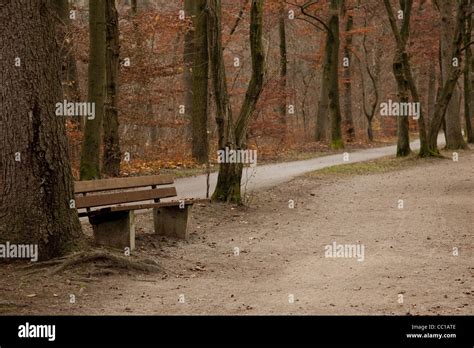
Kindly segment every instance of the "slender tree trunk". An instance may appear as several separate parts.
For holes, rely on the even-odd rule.
[[[61,84],[61,60],[59,47],[56,38],[56,22],[50,2],[42,2],[35,0],[10,0],[0,5],[0,21],[2,25],[2,31],[0,35],[0,48],[2,55],[0,62],[1,81],[0,88],[0,160],[0,243],[38,244],[39,259],[47,259],[61,255],[69,251],[83,240],[82,234],[76,210],[69,207],[70,201],[73,197],[73,181],[68,154],[64,120],[55,115],[55,105],[63,100]]]
[[[263,30],[263,0],[252,0],[251,8],[250,31],[250,43],[252,63],[252,76],[238,117],[232,129],[233,136],[229,136],[225,141],[226,145],[232,149],[239,150],[247,148],[245,144],[247,129],[255,109],[263,88],[265,60],[262,40]],[[242,204],[241,191],[241,183],[243,163],[224,163],[219,166],[218,180],[216,188],[212,198],[214,200]],[[214,71],[213,75],[218,76],[225,77],[224,71]],[[214,69],[224,68],[222,64],[217,65],[213,64]],[[213,2],[220,8],[220,0],[210,0]],[[220,13],[220,9],[213,14],[216,15]]]
[[[443,67],[442,63],[441,46],[441,38],[439,41],[438,60],[440,72],[439,80],[439,84],[437,92],[436,102],[437,104],[439,99],[440,99],[444,83],[443,80]],[[446,120],[446,115],[443,115],[442,122],[442,128],[445,139],[445,143],[447,143]]]
[[[397,85],[399,103],[407,103],[409,100],[409,87],[410,89],[407,73],[409,71],[408,60],[406,53],[406,44],[408,40],[410,31],[410,17],[413,0],[401,0],[400,3],[404,16],[401,29],[398,29],[391,5],[389,0],[384,0],[384,4],[388,15],[393,34],[395,38],[397,48],[393,63],[393,72]],[[399,115],[397,119],[397,157],[402,157],[407,156],[411,153],[409,137],[409,122],[408,115]]]
[[[399,116],[397,119],[397,134],[398,138],[397,143],[397,157],[402,157],[407,156],[411,153],[409,137],[409,121],[408,116]],[[408,83],[403,72],[402,53],[397,50],[396,56],[393,65],[393,70],[395,78],[397,82],[398,90],[398,98],[400,103],[407,103],[409,99]]]
[[[192,122],[193,98],[193,76],[194,54],[194,28],[190,28],[184,35],[184,41],[183,60],[185,68],[184,73],[184,82],[185,90],[184,103],[186,116],[189,121],[189,125],[186,128],[186,137],[192,138]],[[196,16],[196,0],[184,0],[184,9],[186,16],[192,19]]]
[[[368,124],[367,133],[369,141],[371,142],[375,139],[374,138],[372,123],[372,119],[368,119]]]
[[[58,25],[59,41],[61,43],[62,69],[62,81],[64,97],[67,101],[76,102],[80,101],[81,99],[76,61],[74,54],[74,42],[72,37],[68,33],[70,24],[68,0],[54,0],[53,2],[54,8],[59,19],[60,25]],[[81,130],[83,123],[83,119],[79,117],[74,117],[73,120]]]
[[[103,145],[104,149],[103,158],[103,171],[107,176],[116,177],[120,175],[120,170],[121,154],[119,140],[118,101],[119,83],[118,81],[119,67],[119,53],[120,49],[118,19],[118,13],[115,7],[115,0],[106,0],[106,99],[103,126]]]
[[[327,52],[328,51],[327,42],[329,39],[329,33],[326,33],[326,43],[323,66],[322,74],[321,79],[321,85],[320,96],[318,104],[318,108],[316,120],[315,139],[317,141],[323,141],[327,139],[327,132],[329,101],[329,92],[328,94],[329,86],[330,62],[330,57]]]
[[[466,64],[470,64],[470,87],[471,93],[470,100],[470,120],[472,120],[472,114],[474,106],[474,99],[473,101],[474,93],[474,56],[472,53],[472,47],[470,47],[471,51],[471,59],[469,62],[465,62]],[[474,19],[473,15],[472,17],[471,15],[471,39],[472,37],[472,31],[474,28],[474,24],[473,26],[472,22]],[[473,142],[469,141],[470,143],[474,143],[474,140]],[[471,4],[472,4],[472,0],[471,0]]]
[[[368,107],[367,95],[366,90],[366,86],[364,74],[362,67],[362,62],[363,61],[359,60],[359,64],[361,80],[362,94],[362,110],[367,120],[367,134],[369,141],[373,142],[374,138],[374,134],[372,124],[378,104],[379,99],[378,84],[380,73],[380,67],[381,48],[379,47],[375,49],[377,50],[373,53],[374,57],[373,64],[374,69],[372,70],[370,66],[368,57],[369,55],[366,43],[366,34],[364,33],[362,41],[362,45],[364,54],[364,58],[366,70],[370,80],[374,97],[372,103],[370,103],[370,110]],[[365,20],[365,26],[367,26],[367,20]]]
[[[345,30],[344,55],[344,59],[347,59],[348,66],[344,66],[344,118],[343,129],[346,135],[348,142],[353,142],[355,139],[355,130],[352,113],[352,59],[351,54],[352,40],[353,42],[351,31],[353,28],[353,16],[350,12],[347,16]]]
[[[411,68],[407,52],[405,52],[403,56],[403,63],[404,73],[407,80],[410,92],[412,96],[413,102],[419,104],[418,126],[419,130],[420,146],[419,157],[427,157],[432,155],[429,150],[427,136],[427,128],[425,122],[423,109],[420,96],[419,96],[417,87],[411,71]]]
[[[428,128],[433,116],[436,102],[436,73],[435,66],[432,64],[429,65],[428,80],[428,103],[426,125]]]
[[[344,148],[341,126],[341,115],[339,93],[339,48],[340,44],[339,29],[339,17],[341,2],[341,0],[331,0],[330,5],[330,13],[329,25],[328,25],[330,33],[327,43],[328,55],[330,58],[329,91],[329,107],[331,135],[331,141],[330,145],[332,149],[340,149]]]
[[[466,15],[464,29],[464,38],[463,42],[465,47],[465,66],[463,74],[464,74],[464,111],[465,123],[467,139],[468,143],[474,143],[474,133],[473,133],[471,117],[472,113],[472,100],[471,72],[472,53],[472,48],[467,46],[471,43],[472,21],[472,14],[470,13]],[[469,5],[472,5],[472,0],[468,0]]]
[[[419,104],[419,109],[418,122],[420,142],[420,148],[419,157],[425,157],[431,155],[428,144],[427,135],[422,106],[415,80],[412,73],[408,55],[406,48],[410,33],[410,24],[411,12],[413,4],[413,0],[402,0],[400,3],[403,10],[404,17],[400,31],[398,28],[389,0],[385,0],[384,2],[389,18],[390,23],[397,45],[397,52],[394,60],[393,69],[398,88],[400,102],[404,103],[408,102],[408,91],[410,91],[414,103]],[[406,156],[411,152],[409,141],[409,122],[408,115],[404,115],[398,117],[398,133],[397,156]]]
[[[286,33],[286,25],[285,21],[286,15],[284,3],[283,1],[280,2],[279,25],[279,38],[280,60],[280,78],[281,90],[283,94],[281,101],[280,108],[279,106],[280,120],[281,124],[284,125],[283,141],[286,136],[286,117],[287,99],[286,95],[287,77],[287,56]]]
[[[459,61],[461,57],[457,57],[453,54],[452,47],[452,42],[454,34],[454,26],[452,18],[453,2],[452,0],[438,0],[441,18],[441,40],[442,74],[443,74],[442,79],[443,83],[446,81],[450,68],[453,64],[453,59],[458,59]],[[456,87],[453,92],[452,100],[449,102],[447,112],[445,116],[446,120],[446,136],[447,140],[446,149],[461,149],[467,146],[462,136],[460,114],[457,109],[457,101],[460,97],[458,89]]]
[[[227,142],[231,143],[234,141],[232,131],[233,122],[232,113],[228,91],[227,84],[225,65],[223,54],[222,39],[222,19],[221,0],[209,0],[208,27],[208,37],[209,45],[210,65],[212,77],[212,84],[214,92],[214,97],[216,105],[216,120],[218,135],[218,144],[220,150],[224,150]]]
[[[131,6],[132,14],[136,15],[138,11],[137,2],[137,0],[131,0]]]
[[[208,79],[209,77],[207,29],[207,12],[205,11],[207,0],[194,0],[196,8],[196,14],[193,18],[194,31],[193,48],[192,83],[192,152],[193,158],[200,163],[206,163],[208,159],[209,146],[207,125],[208,103]]]
[[[89,8],[90,47],[88,73],[88,101],[95,104],[95,119],[87,119],[84,134],[84,142],[82,147],[80,173],[81,180],[100,179],[100,164],[101,132],[104,110],[106,74],[105,64],[106,48],[105,0],[90,1]]]
[[[428,137],[429,149],[432,153],[439,153],[437,146],[437,139],[439,131],[448,108],[449,103],[451,100],[458,80],[462,72],[460,67],[461,63],[459,60],[459,65],[448,64],[448,72],[443,82],[442,86],[431,123]],[[453,52],[452,57],[458,57],[461,61],[461,48],[463,40],[464,10],[468,0],[458,0],[455,30],[452,39],[452,47],[451,52]]]

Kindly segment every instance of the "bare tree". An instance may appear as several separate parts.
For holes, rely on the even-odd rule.
[[[326,99],[329,103],[330,135],[331,135],[330,144],[331,148],[336,149],[344,148],[344,143],[342,138],[340,101],[339,96],[339,52],[340,44],[339,21],[342,0],[330,0],[329,7],[329,20],[326,22],[314,14],[308,12],[310,8],[318,3],[318,1],[309,1],[299,7],[306,21],[318,29],[325,31],[326,35],[325,50],[325,58],[324,58],[322,88],[316,124],[315,140],[319,141],[323,139],[325,123],[327,118]]]
[[[252,75],[238,118],[234,121],[229,100],[222,46],[222,23],[221,0],[209,0],[209,46],[210,50],[212,78],[216,104],[216,121],[218,126],[220,150],[226,147],[232,150],[246,149],[246,136],[248,126],[255,109],[263,88],[265,59],[262,40],[263,26],[263,0],[251,0],[250,43],[252,61]],[[217,186],[212,196],[213,200],[228,202],[241,203],[241,182],[243,167],[243,163],[220,163]]]

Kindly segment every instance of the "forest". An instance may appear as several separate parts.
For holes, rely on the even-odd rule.
[[[18,0],[0,1],[0,193],[0,278],[0,314],[473,314],[474,138],[472,125],[474,105],[473,0]]]

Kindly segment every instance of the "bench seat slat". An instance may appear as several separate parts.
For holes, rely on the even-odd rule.
[[[164,207],[178,206],[180,203],[180,201],[172,201],[170,202],[166,202],[147,204],[140,204],[128,206],[117,206],[111,207],[110,211],[114,212],[118,211],[139,210],[144,209],[148,209]],[[183,200],[185,205],[191,205],[200,203],[205,202],[210,202],[210,200],[208,199],[185,199]]]
[[[77,196],[75,200],[77,209],[88,208],[111,205],[144,201],[177,196],[176,187],[166,187],[164,188],[159,188],[150,190],[132,191],[96,195],[82,196]]]
[[[172,175],[153,175],[151,176],[137,177],[121,178],[117,178],[98,180],[79,181],[75,182],[75,194],[114,190],[127,189],[143,187],[155,185],[166,185],[173,184],[174,180]]]

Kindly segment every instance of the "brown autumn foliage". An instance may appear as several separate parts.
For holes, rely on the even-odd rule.
[[[193,30],[190,18],[179,19],[180,11],[184,8],[183,1],[139,2],[139,13],[134,16],[125,1],[118,1],[121,48],[120,91],[119,108],[121,151],[130,154],[130,162],[122,162],[122,175],[131,175],[158,172],[162,169],[191,168],[196,166],[191,157],[189,110],[183,110],[185,91],[183,49],[185,32]],[[322,58],[324,51],[324,32],[304,20],[299,8],[306,1],[296,0],[285,3],[286,20],[288,77],[285,91],[281,88],[279,72],[279,39],[278,32],[279,0],[265,1],[265,41],[267,58],[267,74],[263,92],[248,133],[248,146],[259,151],[259,160],[282,158],[296,152],[327,151],[327,144],[313,141],[316,114],[318,107]],[[383,35],[383,28],[388,26],[383,6],[380,1],[372,0],[361,1],[346,0],[346,7],[354,17],[354,29],[347,34],[353,36],[352,53],[358,57],[352,64],[352,107],[357,138],[352,147],[368,147],[366,136],[366,120],[361,110],[361,74],[364,54],[361,48],[362,37],[366,35],[370,55],[380,45],[383,52],[393,51],[393,39],[389,34]],[[250,54],[248,45],[249,5],[246,1],[223,0],[223,39],[229,90],[232,107],[237,110],[244,96],[250,73]],[[409,53],[420,89],[420,93],[424,98],[427,94],[428,62],[437,66],[438,36],[438,15],[432,1],[416,0],[414,6]],[[79,73],[79,84],[84,96],[87,78],[88,44],[87,6],[76,6],[78,16],[70,26]],[[380,60],[380,101],[396,98],[394,81],[391,71],[392,56],[385,53]],[[375,139],[380,142],[387,142],[397,134],[394,120],[376,116],[374,121]],[[77,171],[82,134],[72,122],[68,124],[71,154],[75,175]],[[214,117],[213,103],[210,103],[209,128],[211,143],[211,163],[216,160],[212,155],[217,149],[217,132]],[[284,97],[295,113],[287,112],[287,125],[283,126],[279,121],[278,107]],[[328,6],[325,1],[310,8],[311,13],[324,21],[328,18]],[[416,122],[411,120],[411,130],[416,131]],[[368,56],[366,61],[371,62],[374,57]],[[341,82],[343,68],[341,63],[340,74]],[[238,57],[238,66],[233,65]],[[341,26],[346,22],[342,17]]]

